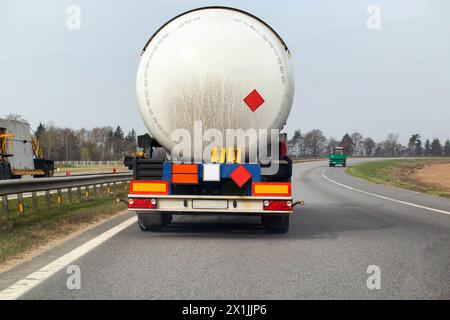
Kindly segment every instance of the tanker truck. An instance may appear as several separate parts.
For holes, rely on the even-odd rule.
[[[294,82],[289,49],[280,36],[266,23],[252,14],[230,7],[203,7],[180,14],[163,25],[149,38],[141,53],[136,84],[138,105],[141,117],[149,132],[138,137],[139,152],[133,157],[127,157],[124,162],[133,172],[128,199],[128,209],[137,213],[139,227],[145,231],[158,231],[172,222],[173,215],[247,215],[260,216],[264,228],[270,233],[287,233],[289,226],[289,218],[296,204],[303,204],[293,201],[291,185],[292,162],[286,153],[286,134],[280,133],[288,117],[294,97]]]

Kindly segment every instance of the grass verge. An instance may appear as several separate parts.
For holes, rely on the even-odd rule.
[[[0,223],[0,265],[11,259],[19,259],[25,254],[44,245],[53,240],[60,239],[80,229],[98,221],[114,215],[122,211],[126,208],[126,204],[122,202],[118,203],[115,201],[118,197],[122,198],[126,198],[126,193],[111,194],[103,197],[84,199],[80,202],[75,200],[74,194],[74,202],[70,205],[66,203],[61,204],[59,208],[54,203],[50,210],[45,207],[45,197],[41,196],[38,197],[38,205],[39,209],[35,212],[31,212],[31,198],[24,198],[25,208],[25,214],[19,214],[18,207],[18,201],[14,199],[8,201],[10,212],[8,224]],[[56,195],[52,195],[53,202],[55,202]]]
[[[394,186],[407,189],[450,198],[450,190],[445,189],[438,185],[428,183],[424,183],[413,178],[412,174],[416,171],[428,165],[447,163],[450,163],[450,157],[441,157],[437,158],[422,158],[402,159],[375,161],[367,162],[355,165],[347,169],[345,172],[356,177],[365,179],[376,183]]]

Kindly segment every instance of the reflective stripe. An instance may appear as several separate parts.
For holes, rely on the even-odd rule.
[[[139,194],[168,194],[168,182],[166,181],[137,181],[135,180],[130,182],[130,193]]]
[[[266,182],[259,182],[257,183],[253,183],[253,189],[252,191],[253,195],[283,195],[290,196],[291,194],[291,185],[290,183]]]
[[[198,166],[195,164],[173,164],[172,167],[172,173],[175,174],[179,173],[186,174],[197,174],[198,172]]]
[[[198,176],[195,172],[195,174],[177,173],[179,174],[172,174],[172,183],[175,184],[198,184]]]

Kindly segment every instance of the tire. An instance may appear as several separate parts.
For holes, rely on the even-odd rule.
[[[346,163],[344,161],[343,166],[344,167],[346,167]]]
[[[53,177],[54,175],[54,169],[53,168],[51,169],[47,172],[47,177]]]
[[[161,231],[161,230],[163,226],[162,215],[161,213],[157,213],[155,214],[138,214],[138,224],[141,230],[144,231],[156,232]]]
[[[162,221],[162,226],[165,226],[171,223],[173,218],[173,217],[172,213],[164,213],[166,212],[160,214],[163,216],[161,217]]]
[[[38,169],[44,171],[44,174],[38,174],[32,176],[35,178],[40,178],[53,177],[54,175],[54,165],[53,161],[49,160],[41,159],[34,159],[35,169]]]
[[[45,177],[43,178],[53,177],[54,175],[54,170],[52,168],[48,168],[50,169],[45,170],[45,174],[43,175],[38,175],[34,177]]]
[[[287,232],[289,228],[289,216],[262,216],[261,220],[262,220],[263,225],[267,232],[272,233],[283,234],[287,233]]]
[[[9,178],[9,176],[7,172],[7,168],[6,163],[2,162],[0,162],[0,180],[5,180]]]
[[[47,161],[47,165],[46,176],[49,177],[53,177],[54,175],[54,165],[53,161]]]

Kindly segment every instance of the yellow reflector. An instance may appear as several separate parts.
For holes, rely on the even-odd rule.
[[[256,196],[262,195],[271,196],[290,196],[291,194],[291,184],[289,183],[267,182],[256,182],[258,183],[253,183],[252,193]]]
[[[130,188],[130,193],[135,194],[168,194],[168,182],[166,181],[131,181]]]

